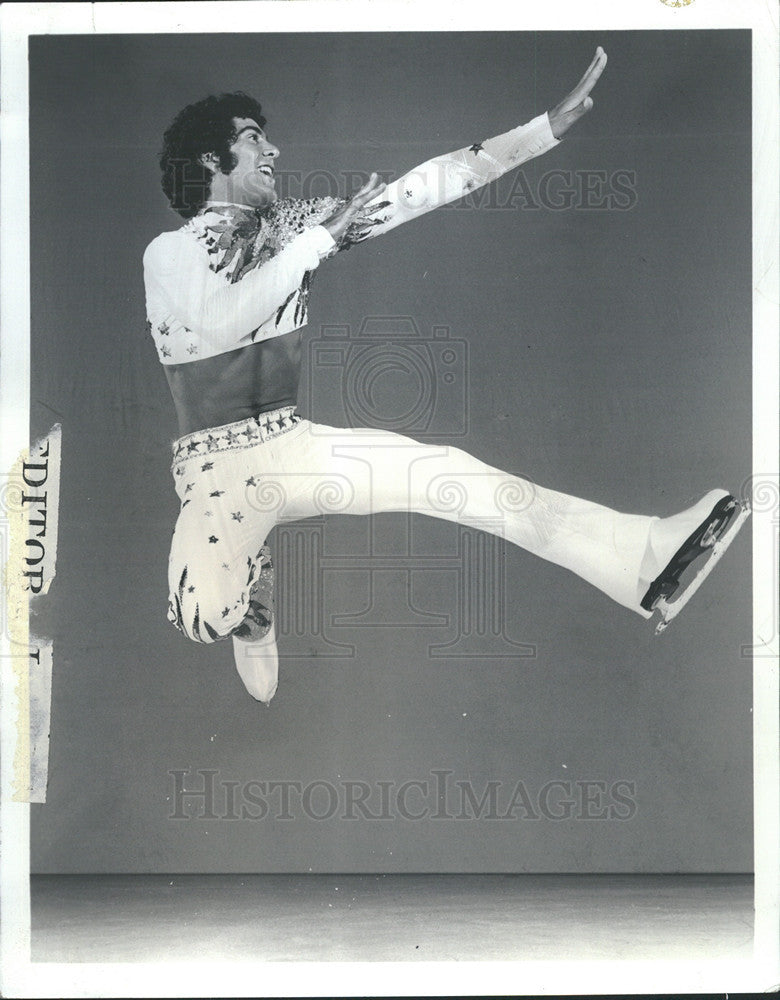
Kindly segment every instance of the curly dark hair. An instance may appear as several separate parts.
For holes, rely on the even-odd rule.
[[[159,161],[162,172],[162,188],[174,211],[185,218],[193,218],[209,197],[211,175],[201,162],[201,157],[208,153],[215,153],[221,170],[227,174],[236,166],[237,160],[229,147],[236,140],[233,118],[252,118],[262,128],[267,123],[261,112],[261,106],[255,99],[240,91],[206,98],[183,109],[165,132]]]

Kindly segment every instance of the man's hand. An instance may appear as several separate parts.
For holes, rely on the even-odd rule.
[[[554,108],[548,112],[551,129],[556,139],[560,139],[565,132],[580,118],[592,108],[593,100],[589,95],[599,78],[607,62],[607,56],[603,49],[599,46],[596,50],[593,60],[591,64],[576,87]]]
[[[320,224],[331,234],[337,244],[351,225],[362,225],[369,226],[371,222],[370,215],[363,216],[363,208],[386,188],[386,184],[379,180],[378,174],[372,173],[368,182],[338,210]]]

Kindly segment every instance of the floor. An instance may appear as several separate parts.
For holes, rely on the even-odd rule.
[[[628,959],[751,959],[753,935],[752,877],[743,875],[586,875],[188,875],[32,876],[31,882],[33,962],[141,962],[193,960],[286,961],[424,961]]]

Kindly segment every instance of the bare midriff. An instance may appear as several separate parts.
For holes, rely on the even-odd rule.
[[[180,435],[227,424],[286,406],[294,406],[297,401],[301,354],[301,329],[262,342],[194,362],[164,366],[177,413]]]

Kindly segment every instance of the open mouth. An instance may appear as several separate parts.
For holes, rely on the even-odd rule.
[[[274,174],[273,172],[273,168],[267,165],[264,165],[260,167],[259,166],[258,171],[273,179]]]

